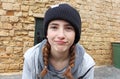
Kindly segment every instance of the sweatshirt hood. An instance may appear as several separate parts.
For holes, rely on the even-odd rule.
[[[72,72],[73,74],[76,70],[77,72],[78,67],[80,67],[80,64],[82,66],[83,57],[85,52],[84,48],[82,46],[82,44],[81,46],[78,42],[76,45],[76,49],[75,60],[75,64],[73,68],[72,67]],[[38,63],[41,63],[39,65],[40,69],[43,69],[44,68],[44,64],[43,59],[42,49],[46,42],[46,40],[43,40],[39,45],[39,50]]]
[[[72,69],[72,73],[75,73],[73,72],[77,71],[78,68],[81,67],[82,67],[83,56],[84,56],[85,51],[83,47],[82,48],[82,44],[81,46],[78,42],[76,45],[76,49],[75,60],[75,65]],[[81,68],[81,69],[82,69],[83,68]]]

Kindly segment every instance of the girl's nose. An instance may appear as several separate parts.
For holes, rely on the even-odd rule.
[[[63,29],[60,29],[58,33],[58,38],[60,39],[64,39],[65,37],[65,33]]]

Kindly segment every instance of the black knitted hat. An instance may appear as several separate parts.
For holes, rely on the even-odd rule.
[[[75,31],[75,37],[74,44],[75,44],[79,41],[81,33],[81,19],[79,14],[78,11],[69,5],[64,3],[65,4],[62,4],[56,5],[48,9],[46,13],[45,12],[44,23],[44,29],[45,37],[47,35],[47,31],[49,23],[54,20],[64,20],[68,22],[74,27]]]

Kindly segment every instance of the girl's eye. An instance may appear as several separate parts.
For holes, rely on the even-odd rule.
[[[75,29],[71,26],[67,26],[66,29],[68,31],[73,31]]]
[[[58,28],[55,26],[50,26],[50,29],[56,30]]]

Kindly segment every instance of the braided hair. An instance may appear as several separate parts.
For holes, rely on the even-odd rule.
[[[74,45],[70,48],[69,52],[70,54],[70,58],[69,65],[63,74],[66,78],[70,79],[74,79],[72,73],[71,72],[71,68],[73,68],[75,64],[74,65],[75,59],[75,46]],[[44,65],[44,69],[41,71],[40,76],[43,77],[47,74],[48,70],[47,68],[48,64],[48,60],[50,55],[50,49],[51,51],[50,44],[49,45],[48,40],[45,45],[45,47],[44,45],[42,52],[43,50],[43,59]]]

